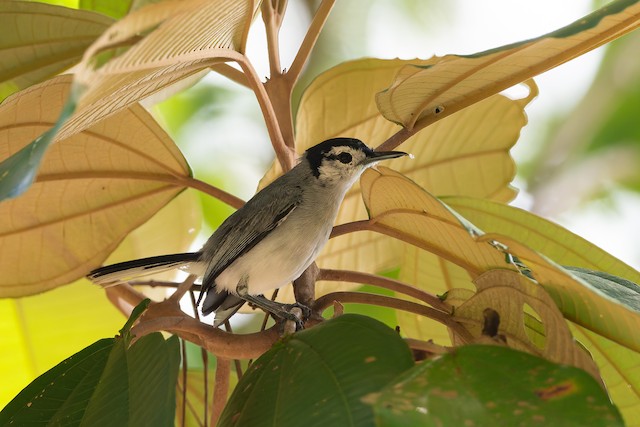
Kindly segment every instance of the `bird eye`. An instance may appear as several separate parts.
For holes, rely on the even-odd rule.
[[[352,157],[351,154],[344,152],[342,153],[341,153],[337,156],[339,161],[345,164],[349,163],[352,161]]]

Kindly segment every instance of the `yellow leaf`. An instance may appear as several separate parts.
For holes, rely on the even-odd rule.
[[[144,108],[136,104],[108,119],[94,124],[81,132],[58,140],[46,154],[35,183],[22,197],[0,203],[0,296],[18,296],[38,293],[75,280],[101,264],[127,234],[146,221],[188,185],[190,171],[179,150]],[[60,76],[48,82],[35,86],[8,99],[0,108],[0,159],[7,158],[32,140],[56,120],[72,81],[69,76]]]
[[[547,256],[559,264],[587,268],[607,272],[627,279],[636,283],[640,283],[640,273],[631,267],[581,237],[554,223],[524,210],[510,206],[485,200],[462,197],[443,197],[444,202],[486,232],[494,232],[506,235],[525,243],[529,247]]]
[[[512,100],[499,94],[481,102],[420,132],[404,142],[401,148],[414,154],[415,159],[401,159],[388,162],[390,166],[406,175],[433,194],[465,195],[507,201],[514,197],[515,190],[509,185],[515,174],[515,165],[508,151],[517,141],[520,130],[526,123],[524,108],[537,94],[537,89],[531,81],[529,95],[522,99]],[[373,146],[381,143],[398,131],[398,127],[384,119],[375,106],[374,94],[388,85],[396,71],[408,63],[428,64],[431,60],[398,60],[363,59],[343,63],[320,75],[305,91],[297,115],[297,147],[300,153],[322,140],[340,136],[356,137]],[[397,267],[401,261],[399,244],[384,236],[368,232],[359,232],[344,235],[331,240],[318,258],[318,265],[326,268],[359,270],[373,273]],[[367,218],[367,214],[361,201],[358,184],[348,192],[335,224],[342,224]],[[275,162],[260,183],[261,189],[283,172]],[[328,292],[346,284],[323,284],[317,292]]]
[[[499,250],[487,242],[477,240],[482,233],[452,211],[442,202],[422,189],[403,175],[381,166],[378,170],[369,170],[364,173],[361,180],[363,197],[371,218],[369,229],[391,236],[435,254],[463,268],[474,278],[485,271],[496,268],[510,268],[504,256]]]
[[[566,318],[603,336],[636,351],[640,351],[640,343],[636,338],[636,334],[640,327],[640,313],[600,291],[556,264],[541,254],[510,237],[495,233],[490,233],[482,236],[481,240],[497,241],[505,245],[509,253],[514,255],[530,269],[534,277],[545,289],[553,299]]]
[[[98,109],[101,118],[134,102],[138,102],[163,88],[220,62],[242,59],[249,28],[257,8],[256,2],[250,1],[239,2],[231,0],[169,0],[136,10],[117,22],[87,49],[77,71],[76,80],[86,90],[79,103],[79,111],[88,110],[90,115],[95,115]],[[114,49],[113,57],[101,59],[100,55]],[[100,101],[112,92],[118,92],[108,102]]]
[[[472,295],[476,288],[472,282],[470,274],[462,268],[434,254],[408,244],[402,244],[402,247],[399,280],[436,295],[447,295],[446,302],[453,305],[451,301],[451,291],[460,292],[467,289]],[[420,339],[432,339],[438,344],[448,346],[453,344],[447,327],[436,321],[423,316],[398,310],[396,314],[401,331],[404,335]],[[468,299],[468,295],[464,299]]]
[[[506,343],[510,347],[542,357],[557,363],[567,364],[584,369],[597,379],[600,378],[596,365],[586,352],[575,343],[567,324],[554,302],[540,286],[520,273],[507,270],[493,270],[485,273],[474,280],[478,292],[473,296],[456,308],[454,318],[465,325],[474,337],[478,338],[482,336],[484,309],[490,308],[496,311],[500,317],[498,332],[506,337]],[[544,343],[537,343],[531,340],[525,329],[525,309],[527,305],[537,314],[544,328]]]
[[[78,62],[86,48],[113,23],[113,19],[97,13],[44,4],[36,2],[16,1],[2,1],[0,5],[0,67],[0,98],[56,75]]]
[[[398,72],[394,81],[387,89],[376,96],[379,109],[388,120],[400,124],[410,130],[420,129],[481,100],[570,60],[629,32],[640,26],[640,5],[637,1],[617,0],[565,27],[537,38],[466,56],[447,55],[426,66],[407,65]]]

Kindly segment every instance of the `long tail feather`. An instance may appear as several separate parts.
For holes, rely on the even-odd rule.
[[[156,256],[129,261],[101,267],[90,272],[87,277],[95,283],[103,286],[117,283],[137,277],[160,272],[175,268],[182,267],[199,260],[201,252],[193,252],[191,253],[182,253]]]

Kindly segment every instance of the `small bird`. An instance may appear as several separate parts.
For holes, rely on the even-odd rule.
[[[205,295],[202,310],[203,316],[215,312],[214,326],[219,326],[239,309],[246,301],[278,317],[293,320],[300,326],[299,320],[288,311],[292,306],[272,301],[261,295],[267,291],[279,288],[297,279],[314,260],[328,240],[340,205],[346,193],[366,168],[379,161],[408,155],[399,151],[375,152],[358,139],[348,138],[333,138],[307,149],[299,164],[254,195],[245,205],[229,216],[211,236],[200,251],[157,256],[101,267],[89,273],[88,278],[101,285],[112,285],[144,275],[176,268],[180,268],[202,277],[202,291],[199,296],[197,306]]]

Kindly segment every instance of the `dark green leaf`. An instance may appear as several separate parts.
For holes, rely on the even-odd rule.
[[[30,425],[38,423],[44,424],[48,422],[66,425],[78,425],[84,414],[86,407],[101,376],[105,365],[111,351],[117,340],[112,338],[100,340],[70,357],[34,380],[13,399],[0,413],[0,425]]]
[[[285,339],[258,359],[241,379],[221,417],[219,426],[280,426],[373,426],[373,414],[370,408],[360,400],[363,396],[379,390],[397,375],[413,365],[411,354],[407,346],[395,331],[373,319],[361,315],[346,314],[305,331],[297,333]]]
[[[397,382],[389,385],[380,393],[369,396],[366,400],[373,404],[378,425],[391,426],[569,426],[624,426],[619,412],[610,402],[605,392],[591,376],[577,368],[558,365],[537,357],[505,347],[471,345],[462,347],[437,359],[425,362],[404,373]]]
[[[179,342],[177,337],[172,337],[165,341],[159,332],[142,337],[129,348],[128,326],[124,326],[123,335],[114,339],[103,339],[77,353],[37,378],[7,405],[0,414],[0,425],[10,425],[119,426],[171,426],[175,417],[176,383],[180,361]],[[133,313],[132,319],[140,314]],[[147,307],[142,304],[137,308]]]
[[[640,312],[640,286],[628,280],[605,272],[597,271],[578,267],[564,266],[573,274],[622,304],[639,312]]]

